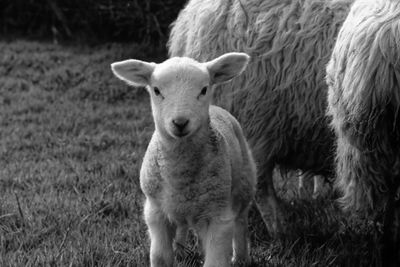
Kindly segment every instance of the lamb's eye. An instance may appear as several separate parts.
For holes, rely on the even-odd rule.
[[[154,87],[153,89],[156,96],[159,96],[161,94],[159,88],[158,87]]]
[[[207,86],[206,86],[204,87],[203,87],[200,94],[202,95],[206,95],[208,87],[207,89]]]

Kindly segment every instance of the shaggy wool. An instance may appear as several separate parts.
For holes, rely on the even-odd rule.
[[[333,172],[334,152],[334,135],[325,116],[327,101],[327,87],[325,81],[325,67],[328,61],[339,30],[348,13],[352,1],[288,0],[191,0],[185,7],[172,27],[169,43],[169,56],[190,56],[202,62],[231,51],[245,52],[251,56],[251,61],[245,73],[231,82],[216,88],[216,104],[228,109],[242,124],[256,158],[261,179],[266,171],[278,164],[282,167],[290,169],[301,169],[328,176]]]
[[[340,32],[327,69],[327,82],[329,86],[329,108],[328,113],[332,118],[332,126],[338,135],[337,154],[337,185],[343,193],[342,202],[344,207],[352,211],[358,211],[363,215],[370,215],[382,210],[390,196],[395,195],[400,182],[400,120],[399,116],[400,98],[400,1],[394,0],[360,0],[355,2]]]

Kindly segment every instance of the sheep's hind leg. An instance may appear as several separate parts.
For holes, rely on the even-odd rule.
[[[313,191],[313,196],[312,194],[313,199],[319,198],[318,197],[320,193],[319,191],[321,190],[324,177],[320,175],[315,175],[313,178],[314,182]]]
[[[235,220],[233,236],[233,266],[247,266],[250,262],[249,250],[248,229],[248,215],[249,207],[241,212]]]
[[[175,231],[175,228],[162,213],[158,208],[147,199],[145,205],[144,211],[146,224],[147,224],[151,241],[150,250],[150,263],[151,267],[172,267],[174,262],[173,248],[173,244],[172,244]]]
[[[400,186],[398,186],[396,190],[391,190],[387,205],[386,206],[384,222],[383,244],[382,255],[382,266],[389,266],[387,267],[396,266],[400,266]]]
[[[276,194],[273,183],[273,166],[267,166],[264,170],[259,177],[257,187],[256,196],[255,198],[257,207],[260,213],[269,233],[271,237],[275,238],[284,232],[285,224],[284,216],[281,209],[281,204]]]
[[[296,175],[298,179],[299,184],[298,185],[299,194],[300,198],[304,198],[306,195],[306,190],[304,184],[304,173],[302,171],[298,170],[296,173]]]

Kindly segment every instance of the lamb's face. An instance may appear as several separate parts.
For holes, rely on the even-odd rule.
[[[152,75],[148,89],[151,96],[153,116],[158,130],[174,138],[180,138],[189,136],[193,133],[197,132],[200,128],[208,125],[208,112],[211,99],[210,76],[206,66],[188,58],[172,58],[156,66]]]
[[[160,64],[150,63],[138,60],[129,60],[118,62],[112,64],[112,69],[115,75],[129,84],[146,87],[151,97],[153,115],[155,122],[157,131],[163,135],[177,139],[186,138],[197,132],[202,127],[208,127],[209,113],[209,109],[212,93],[211,86],[215,84],[226,82],[238,75],[245,69],[249,60],[249,55],[242,53],[228,53],[208,62],[200,63],[190,58],[180,57],[171,58]]]

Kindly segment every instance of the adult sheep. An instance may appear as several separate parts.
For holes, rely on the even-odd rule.
[[[384,244],[383,259],[387,261],[384,266],[400,264],[400,203],[399,199],[400,181],[400,20],[400,0],[358,0],[354,4],[340,32],[327,69],[327,82],[329,86],[329,109],[328,114],[332,116],[332,125],[337,134],[338,139],[337,148],[337,185],[343,191],[342,203],[345,209],[378,219],[383,211],[384,232],[383,237]]]
[[[203,62],[229,51],[242,51],[250,55],[252,59],[245,73],[229,84],[225,84],[215,97],[216,103],[228,109],[241,123],[248,138],[258,165],[259,181],[256,198],[257,205],[269,231],[273,235],[282,231],[283,220],[281,208],[275,192],[272,179],[273,169],[278,165],[283,168],[310,171],[316,174],[328,176],[333,172],[333,131],[329,128],[327,119],[325,115],[327,90],[325,79],[325,69],[338,32],[348,12],[352,0],[336,1],[306,0],[254,0],[250,1],[236,0],[191,0],[181,12],[172,27],[169,43],[169,56],[188,56]]]

